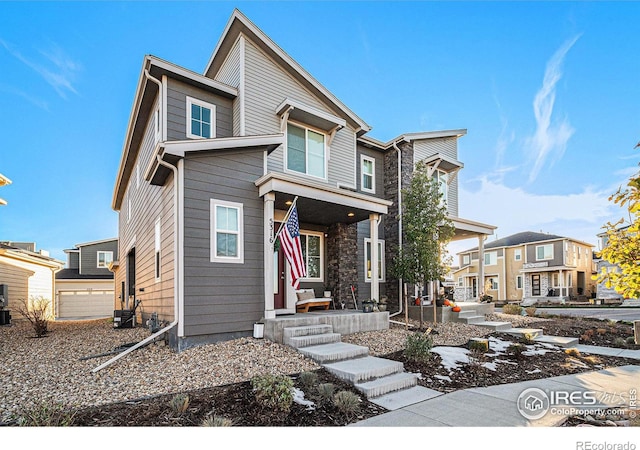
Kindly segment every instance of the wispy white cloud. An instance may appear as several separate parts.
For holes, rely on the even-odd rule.
[[[80,64],[74,61],[57,44],[52,43],[49,49],[39,51],[40,55],[45,58],[41,61],[36,58],[26,57],[13,45],[1,39],[0,40],[0,45],[6,49],[12,56],[34,71],[46,81],[57,93],[61,97],[66,99],[69,92],[76,94],[78,93],[74,86],[78,74],[82,68]]]
[[[0,83],[0,91],[8,93],[14,95],[18,96],[24,99],[28,102],[37,107],[46,111],[49,111],[49,105],[46,101],[34,96],[15,87]]]
[[[577,35],[571,39],[567,40],[555,53],[547,63],[542,85],[536,94],[533,103],[533,108],[536,121],[536,130],[533,136],[527,139],[528,148],[534,161],[529,176],[529,182],[534,181],[549,157],[553,157],[551,164],[561,158],[566,148],[567,143],[575,131],[571,126],[566,118],[552,124],[552,118],[556,96],[556,87],[563,75],[562,66],[568,52],[581,36]]]

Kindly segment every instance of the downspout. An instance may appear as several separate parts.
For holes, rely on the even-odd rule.
[[[392,145],[397,152],[397,168],[398,178],[397,182],[398,202],[398,213],[399,217],[398,222],[398,239],[399,249],[401,249],[403,241],[402,236],[402,220],[401,216],[402,206],[402,197],[401,193],[402,183],[401,155],[401,151],[397,145],[397,142],[394,141]],[[403,300],[402,296],[403,292],[403,281],[401,277],[398,281],[399,297],[399,311],[390,315],[389,318],[394,317],[403,313]],[[390,320],[390,322],[405,325],[404,323]]]
[[[122,357],[147,344],[163,334],[177,325],[179,316],[178,312],[179,304],[180,288],[178,280],[180,279],[179,268],[179,260],[180,250],[178,244],[178,220],[179,214],[178,195],[179,191],[178,186],[178,168],[165,162],[158,153],[155,158],[159,164],[173,171],[174,179],[173,185],[174,195],[174,273],[174,319],[170,324],[109,360],[92,370],[93,374],[117,361]],[[158,80],[149,74],[148,69],[145,69],[145,76],[150,80],[157,84],[159,88],[159,98],[162,94],[162,83]],[[162,99],[160,98],[159,107],[162,108]],[[161,119],[161,128],[163,124]]]

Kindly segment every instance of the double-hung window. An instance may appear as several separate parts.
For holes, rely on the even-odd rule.
[[[319,132],[303,127],[288,123],[287,128],[287,149],[286,168],[288,170],[326,179],[326,156],[325,135]]]
[[[188,138],[197,139],[203,139],[214,138],[216,135],[215,118],[215,105],[193,98],[187,96],[187,107],[186,134]]]
[[[487,266],[496,265],[497,263],[497,252],[486,252],[488,253],[484,253],[484,265]]]
[[[310,232],[302,232],[300,237],[303,256],[307,271],[307,276],[303,279],[307,280],[318,281],[323,281],[322,260],[323,255],[322,248],[322,238],[321,234],[317,234]]]
[[[441,204],[446,206],[448,198],[448,174],[440,170],[436,170],[432,176],[436,179],[441,197]]]
[[[111,251],[98,251],[97,254],[97,268],[108,268],[109,264],[113,261],[113,252]]]
[[[211,262],[238,263],[244,263],[243,238],[243,205],[239,203],[235,203],[211,199]]]
[[[371,193],[375,193],[375,159],[368,157],[364,155],[361,155],[361,187],[362,191]]]
[[[522,250],[520,249],[515,249],[514,252],[514,260],[516,261],[520,261],[522,258]]]
[[[371,248],[371,242],[370,238],[364,238],[365,246],[365,281],[369,283],[372,279],[372,271]],[[385,245],[383,240],[378,240],[378,259],[377,263],[378,269],[378,280],[384,282],[385,278],[385,272],[384,257]]]

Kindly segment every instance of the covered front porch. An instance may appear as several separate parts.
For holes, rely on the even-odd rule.
[[[276,244],[276,234],[290,207],[295,200],[299,220],[301,240],[308,276],[300,280],[299,289],[313,289],[317,297],[322,297],[324,291],[331,291],[332,305],[352,303],[351,287],[358,284],[358,259],[357,224],[368,221],[371,243],[371,260],[378,260],[378,232],[381,216],[387,213],[389,201],[343,188],[334,187],[321,182],[290,174],[269,173],[255,182],[264,201],[264,319],[269,320],[281,316],[296,315],[297,292],[292,286],[289,265]],[[379,298],[379,285],[377,273],[373,273],[371,287],[371,298]],[[377,272],[378,268],[374,263],[372,270]]]

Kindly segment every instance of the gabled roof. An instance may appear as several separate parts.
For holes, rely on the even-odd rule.
[[[350,124],[354,127],[359,135],[364,134],[372,128],[345,105],[301,66],[243,14],[236,8],[230,18],[204,72],[205,76],[213,78],[218,72],[228,54],[234,45],[241,33],[248,38],[282,67],[290,73],[301,84],[331,108],[345,116]]]
[[[498,248],[516,246],[525,244],[545,241],[562,240],[567,239],[576,242],[591,246],[593,245],[575,239],[552,234],[537,232],[525,231],[508,236],[488,243],[483,246],[485,250],[494,248]],[[474,247],[467,250],[457,253],[462,254],[478,250],[478,247]]]
[[[424,132],[405,133],[396,137],[385,143],[369,136],[362,136],[358,137],[358,142],[369,147],[375,147],[381,150],[388,150],[395,144],[402,142],[411,142],[420,140],[453,137],[458,138],[467,134],[467,129],[455,129],[453,130],[440,130]]]
[[[53,269],[60,269],[64,266],[64,262],[41,253],[31,251],[11,245],[10,243],[4,243],[0,242],[0,255],[1,255],[52,268]]]

